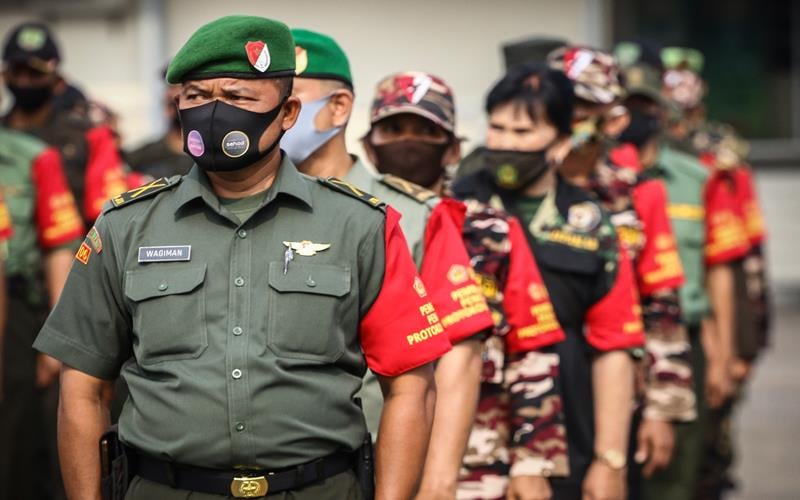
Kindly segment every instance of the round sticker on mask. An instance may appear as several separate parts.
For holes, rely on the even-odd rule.
[[[240,131],[232,131],[225,135],[222,141],[222,150],[225,155],[232,158],[237,158],[242,156],[249,150],[249,139],[247,135]]]
[[[188,133],[187,138],[187,148],[189,152],[192,156],[199,157],[203,155],[204,151],[204,143],[201,134],[197,130],[193,130]]]

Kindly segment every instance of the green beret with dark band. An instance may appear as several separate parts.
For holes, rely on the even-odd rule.
[[[316,32],[303,29],[292,29],[291,33],[295,41],[297,57],[296,62],[296,77],[334,80],[338,80],[352,86],[352,77],[348,59],[342,48],[332,37]]]
[[[203,26],[194,33],[173,58],[167,70],[167,80],[171,85],[189,80],[225,77],[250,79],[269,78],[294,75],[295,65],[295,47],[289,28],[281,22],[261,17],[236,15],[223,17]]]

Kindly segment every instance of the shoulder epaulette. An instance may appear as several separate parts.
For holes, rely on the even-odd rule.
[[[421,203],[425,203],[437,197],[436,193],[423,187],[396,176],[389,174],[385,174],[380,177],[380,182],[385,185]]]
[[[112,198],[106,207],[106,211],[116,208],[144,199],[148,198],[160,192],[170,188],[180,183],[182,178],[181,176],[174,176],[169,178],[163,177],[152,181],[141,186],[123,193]]]
[[[318,182],[323,185],[340,192],[358,199],[374,208],[383,210],[385,208],[386,204],[376,197],[364,191],[350,183],[334,177],[330,177],[326,178],[319,178]]]

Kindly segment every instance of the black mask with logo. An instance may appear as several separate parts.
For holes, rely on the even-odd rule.
[[[444,174],[443,158],[451,142],[439,144],[413,140],[405,140],[382,145],[371,145],[376,155],[376,167],[379,172],[396,176],[426,188],[432,187]]]
[[[475,161],[481,162],[482,168],[490,174],[497,186],[503,189],[514,191],[522,189],[537,181],[548,171],[551,166],[546,156],[549,146],[536,151],[524,151],[491,149],[484,147],[479,147],[465,159],[464,163]]]
[[[209,171],[235,171],[251,165],[270,154],[279,144],[283,134],[283,130],[273,143],[263,151],[259,150],[258,143],[263,133],[276,119],[286,99],[285,96],[279,104],[269,111],[261,113],[251,111],[227,104],[218,100],[192,108],[179,109],[184,141],[184,151],[192,157],[200,168]]]
[[[42,108],[47,103],[53,98],[53,89],[50,85],[30,86],[32,87],[7,84],[9,91],[14,97],[16,107],[26,112],[32,112]]]

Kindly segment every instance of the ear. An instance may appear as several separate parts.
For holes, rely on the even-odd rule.
[[[549,149],[546,154],[547,160],[553,164],[560,165],[569,154],[571,149],[571,145],[570,136],[566,135],[562,135]]]
[[[283,130],[287,130],[293,127],[297,120],[302,105],[300,100],[294,96],[289,96],[283,106],[281,124]]]
[[[370,130],[363,136],[361,140],[362,146],[366,154],[369,161],[373,166],[377,167],[377,156],[371,142],[371,137],[372,131]]]
[[[343,89],[337,91],[331,95],[328,104],[331,114],[330,118],[332,127],[343,127],[347,125],[353,108],[354,95],[349,89]]]
[[[625,112],[607,120],[603,125],[603,131],[606,136],[611,137],[618,137],[629,125],[631,121],[631,116],[627,108]]]
[[[443,156],[442,162],[442,166],[456,165],[460,162],[461,158],[461,140],[457,137],[453,136],[450,144],[445,152]]]

